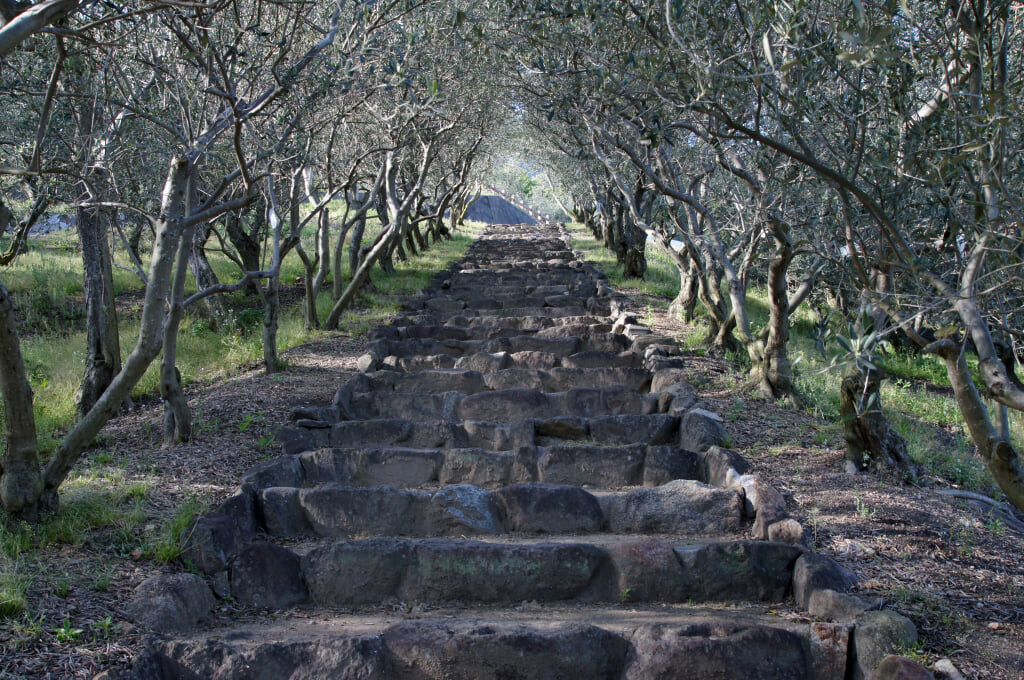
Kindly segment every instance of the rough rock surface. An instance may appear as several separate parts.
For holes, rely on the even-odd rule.
[[[152,641],[133,669],[137,680],[213,678],[668,678],[672,677],[840,679],[875,676],[885,657],[911,634],[899,617],[847,593],[850,576],[800,547],[802,527],[786,514],[785,499],[728,449],[729,434],[689,381],[691,367],[672,340],[642,327],[599,273],[577,257],[563,229],[547,225],[495,227],[476,242],[466,258],[444,271],[389,324],[377,329],[359,363],[360,373],[339,386],[332,403],[297,406],[278,437],[282,455],[247,471],[239,493],[196,523],[186,554],[237,607],[281,610],[273,619]],[[137,608],[165,599],[184,612],[167,618],[184,631],[210,609],[212,597],[200,578],[189,576],[195,596],[185,603],[166,585]],[[794,596],[801,607],[833,621],[790,620],[764,613]]]
[[[162,633],[174,633],[187,631],[207,616],[214,606],[214,595],[203,579],[193,574],[182,573],[180,574],[159,574],[148,578],[137,587],[126,612],[131,620],[154,631]]]

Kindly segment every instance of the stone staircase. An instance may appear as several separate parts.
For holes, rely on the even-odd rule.
[[[389,326],[379,329],[355,377],[340,387],[332,405],[297,409],[279,436],[283,454],[245,473],[238,493],[196,523],[184,558],[206,577],[174,575],[143,584],[132,610],[136,620],[158,630],[128,677],[167,680],[201,678],[814,678],[842,680],[871,665],[867,630],[892,628],[892,620],[871,622],[871,604],[844,592],[853,582],[847,571],[801,547],[801,527],[786,515],[783,499],[728,448],[718,417],[703,407],[673,343],[638,324],[598,273],[578,259],[561,228],[549,226],[494,227]],[[211,607],[215,595],[278,613],[225,628],[191,628]],[[178,598],[190,614],[172,616],[162,603]]]

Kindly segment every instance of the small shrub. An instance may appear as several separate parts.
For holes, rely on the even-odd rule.
[[[177,559],[182,553],[188,538],[187,532],[191,527],[202,508],[202,504],[196,496],[190,496],[181,504],[163,526],[158,540],[154,548],[154,557],[160,564],[167,564]]]
[[[73,627],[69,619],[65,618],[60,627],[53,629],[58,642],[65,643],[76,642],[84,631],[83,629]]]
[[[26,594],[31,581],[30,577],[17,571],[13,564],[0,571],[0,618],[10,618],[20,615],[25,612],[27,606]]]

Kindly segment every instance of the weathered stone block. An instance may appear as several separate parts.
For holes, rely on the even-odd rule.
[[[306,600],[308,593],[300,569],[300,559],[296,554],[286,549],[264,541],[255,541],[238,554],[232,562],[230,572],[231,594],[235,599],[244,604],[276,610],[294,605]]]
[[[509,531],[528,533],[586,533],[600,531],[604,518],[598,500],[591,494],[578,487],[543,483],[522,483],[503,488],[495,494],[502,506]]]
[[[214,605],[214,595],[203,579],[193,574],[179,573],[177,574],[159,574],[149,577],[136,588],[131,601],[126,608],[126,613],[131,620],[138,624],[160,633],[179,633],[188,631],[208,615]]]

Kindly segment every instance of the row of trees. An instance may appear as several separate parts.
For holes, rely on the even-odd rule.
[[[579,219],[587,221],[630,263],[629,249],[648,239],[664,245],[678,268],[682,286],[675,306],[688,318],[699,303],[709,319],[711,344],[747,352],[753,381],[765,395],[797,402],[787,347],[790,314],[810,295],[841,310],[858,330],[850,342],[845,407],[851,414],[847,435],[858,465],[872,459],[908,467],[906,453],[878,415],[878,372],[870,357],[881,338],[898,332],[944,361],[958,402],[979,454],[1010,501],[1024,509],[1024,470],[1010,439],[1007,409],[1024,410],[1024,387],[1015,374],[1021,328],[1022,263],[1020,117],[1024,88],[1018,78],[1024,35],[1020,4],[1001,0],[866,2],[855,0],[740,2],[508,1],[516,32],[505,45],[523,67],[511,75],[558,178]],[[752,328],[745,290],[754,282],[769,291],[770,320],[760,331]],[[965,356],[968,348],[978,354],[981,391],[972,379]],[[926,329],[952,326],[960,330],[937,339]]]
[[[494,3],[393,0],[154,2],[126,8],[51,0],[28,6],[1,0],[2,104],[13,126],[1,145],[4,200],[0,223],[15,232],[10,258],[49,201],[58,197],[77,206],[89,286],[90,370],[108,375],[84,392],[83,414],[43,471],[39,469],[10,296],[0,290],[0,385],[5,393],[8,436],[0,486],[4,508],[29,515],[51,502],[70,466],[160,351],[170,437],[187,437],[189,417],[174,370],[174,341],[184,308],[202,303],[213,318],[228,321],[215,293],[254,285],[263,299],[267,369],[273,371],[280,260],[293,250],[306,266],[307,323],[318,324],[314,298],[332,278],[333,309],[322,324],[331,328],[375,265],[383,267],[443,234],[445,211],[457,215],[494,129],[516,140],[503,148],[527,149],[565,205],[618,253],[629,274],[643,274],[645,242],[661,243],[677,266],[682,289],[673,306],[689,319],[699,305],[709,320],[711,345],[747,353],[754,382],[765,396],[798,402],[788,350],[790,316],[804,300],[826,301],[854,323],[845,387],[849,443],[859,465],[872,458],[907,467],[906,455],[878,415],[878,372],[870,358],[880,339],[897,332],[943,360],[977,450],[1010,500],[1024,508],[1024,471],[1009,436],[1008,409],[1024,410],[1024,387],[1015,375],[1022,275],[1020,109],[1024,87],[1014,74],[1024,53],[1021,6],[1008,0],[783,0],[755,3],[694,1],[510,0]],[[123,366],[109,333],[109,260],[102,233],[134,245],[132,223],[151,226],[154,246],[148,271],[135,259],[147,288],[139,341]],[[239,280],[218,283],[203,254],[208,247],[229,252],[239,265]],[[747,288],[755,283],[769,290],[770,316],[765,328],[756,328],[747,307]],[[364,245],[365,219],[373,209],[383,222],[379,235]],[[966,365],[968,348],[979,357],[980,391]],[[318,232],[309,253],[299,236],[307,227]],[[343,216],[326,213],[336,197],[346,198]],[[184,296],[186,272],[198,282],[198,293]],[[351,280],[342,282],[346,238]],[[937,339],[926,330],[955,328]]]
[[[0,504],[10,514],[32,519],[56,507],[58,489],[89,442],[122,405],[151,363],[160,356],[160,391],[166,405],[166,441],[191,437],[191,416],[176,367],[177,334],[187,308],[201,307],[213,325],[233,324],[222,294],[246,288],[262,300],[265,370],[276,371],[281,261],[291,252],[304,263],[306,326],[335,328],[376,265],[385,269],[448,234],[445,216],[458,220],[471,194],[473,170],[486,152],[484,142],[493,117],[491,99],[476,96],[487,70],[485,58],[467,59],[466,15],[456,4],[434,0],[218,0],[208,3],[151,2],[126,5],[44,1],[30,6],[2,1],[0,105],[11,125],[0,140],[0,229],[11,236],[3,264],[18,256],[33,225],[57,200],[74,206],[85,272],[87,347],[78,418],[44,466],[38,454],[30,389],[19,347],[18,314],[9,291],[0,283],[0,388],[3,392],[6,446],[0,458]],[[138,340],[123,362],[113,295],[111,245],[125,248],[145,289]],[[220,252],[238,265],[236,278],[219,281],[206,253]],[[327,318],[318,319],[316,299],[323,290],[334,300]],[[366,231],[369,212],[378,215],[380,230]],[[148,256],[139,244],[152,243]],[[189,277],[196,287],[186,295]]]

